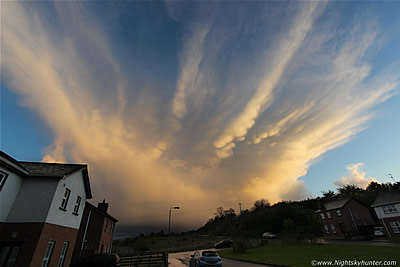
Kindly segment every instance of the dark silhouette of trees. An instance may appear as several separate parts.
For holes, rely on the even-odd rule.
[[[355,185],[346,185],[338,188],[336,193],[330,190],[322,192],[322,197],[313,198],[300,201],[296,201],[288,202],[284,201],[271,205],[268,200],[264,199],[257,200],[252,208],[243,212],[237,216],[233,208],[226,209],[219,207],[215,213],[215,217],[207,222],[199,231],[204,233],[237,237],[256,237],[260,238],[264,232],[271,232],[283,236],[291,236],[297,240],[311,239],[314,236],[321,235],[321,229],[320,220],[316,217],[315,212],[321,205],[327,202],[349,197],[351,197],[369,207],[370,207],[380,192],[393,191],[400,191],[400,182],[380,184],[372,181],[365,190]],[[370,213],[374,215],[372,208]]]

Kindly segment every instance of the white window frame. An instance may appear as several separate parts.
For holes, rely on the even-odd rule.
[[[73,213],[73,214],[77,215],[79,214],[79,210],[81,201],[82,198],[79,196],[77,196],[77,197],[74,208]]]
[[[329,229],[328,225],[324,225],[325,232],[328,234],[329,234]]]
[[[388,205],[383,206],[383,210],[385,214],[399,213],[397,212],[399,212],[395,206],[396,205],[390,204]]]
[[[59,260],[57,267],[63,267],[65,260],[65,259],[69,245],[69,241],[65,241],[62,249],[61,252]]]
[[[331,227],[331,231],[332,233],[336,233],[335,225],[333,224],[331,224],[330,227]]]
[[[400,222],[398,221],[393,221],[395,222],[390,222],[390,224],[394,233],[400,233]]]
[[[2,171],[0,171],[0,190],[1,192],[2,188],[4,185],[7,179],[8,175],[8,174]]]
[[[52,253],[54,249],[55,245],[55,241],[49,241],[46,249],[45,254],[42,261],[41,266],[42,267],[48,267],[49,263],[51,259]]]
[[[321,217],[324,221],[325,217],[324,213],[320,213],[320,214]]]
[[[331,213],[329,211],[325,214],[327,214],[327,218],[332,218],[331,215]]]
[[[69,198],[71,194],[71,190],[69,188],[65,188],[65,189],[61,205],[60,204],[60,209],[65,210],[67,210],[67,203],[68,205]]]
[[[338,217],[342,216],[341,210],[339,209],[337,210],[336,211],[337,216],[340,216]]]

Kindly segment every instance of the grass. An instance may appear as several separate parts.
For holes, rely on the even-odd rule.
[[[261,247],[249,249],[246,254],[239,254],[233,253],[232,249],[225,249],[218,252],[220,256],[229,258],[247,260],[259,262],[289,266],[305,266],[310,267],[312,260],[378,260],[386,261],[389,260],[397,260],[397,264],[400,265],[400,247],[355,245],[339,244],[308,244],[306,245],[268,245]]]

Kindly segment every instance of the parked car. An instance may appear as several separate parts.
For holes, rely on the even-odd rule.
[[[215,244],[215,248],[217,249],[224,248],[228,248],[233,246],[233,241],[231,240],[223,240]]]
[[[72,264],[71,263],[71,267],[119,267],[120,265],[120,259],[118,255],[116,254],[95,254],[91,255],[79,258],[79,260]]]
[[[218,255],[216,251],[204,251],[200,252],[196,251],[191,257],[189,267],[222,267],[222,260]]]
[[[385,236],[384,230],[383,227],[374,227],[374,236],[378,237],[382,237]]]
[[[277,235],[270,232],[265,232],[262,236],[265,238],[269,239],[273,239],[277,238]]]

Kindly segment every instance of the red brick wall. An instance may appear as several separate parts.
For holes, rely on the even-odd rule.
[[[76,239],[78,231],[78,229],[75,229],[46,223],[43,227],[42,232],[39,239],[31,262],[30,267],[35,267],[40,266],[44,256],[49,241],[55,241],[55,245],[53,251],[50,261],[49,267],[56,267],[58,263],[64,243],[65,241],[69,241],[69,245],[65,259],[64,264],[65,267],[68,267],[70,263]]]
[[[390,222],[400,221],[400,216],[396,216],[398,217],[384,218],[383,219],[383,220],[385,224],[384,230],[387,237],[389,237],[387,230],[389,231],[390,235],[390,237],[395,238],[400,238],[400,233],[394,233],[392,228],[390,224]]]
[[[113,233],[110,233],[110,230],[111,224],[115,224],[110,219],[106,218],[104,218],[102,232],[99,244],[99,249],[100,253],[105,253],[108,248],[108,247],[112,245],[113,237]],[[108,220],[106,231],[104,231],[106,220]],[[103,246],[103,251],[101,251],[101,247]]]
[[[55,247],[54,247],[50,262],[49,267],[56,267],[65,241],[69,241],[69,245],[64,263],[65,267],[69,266],[78,230],[76,229],[45,223],[4,223],[0,229],[0,242],[21,242],[21,249],[18,255],[15,267],[28,267],[26,266],[35,267],[40,266],[44,256],[49,241],[55,241]]]
[[[75,255],[79,254],[82,245],[85,228],[89,213],[90,211],[90,217],[85,239],[87,240],[86,244],[87,250],[94,250],[95,253],[102,253],[106,249],[108,245],[112,246],[113,233],[109,233],[111,220],[107,218],[109,220],[106,231],[104,231],[106,215],[98,211],[97,207],[90,204],[86,204],[77,239],[77,244],[74,250]],[[103,251],[100,250],[103,244]]]

